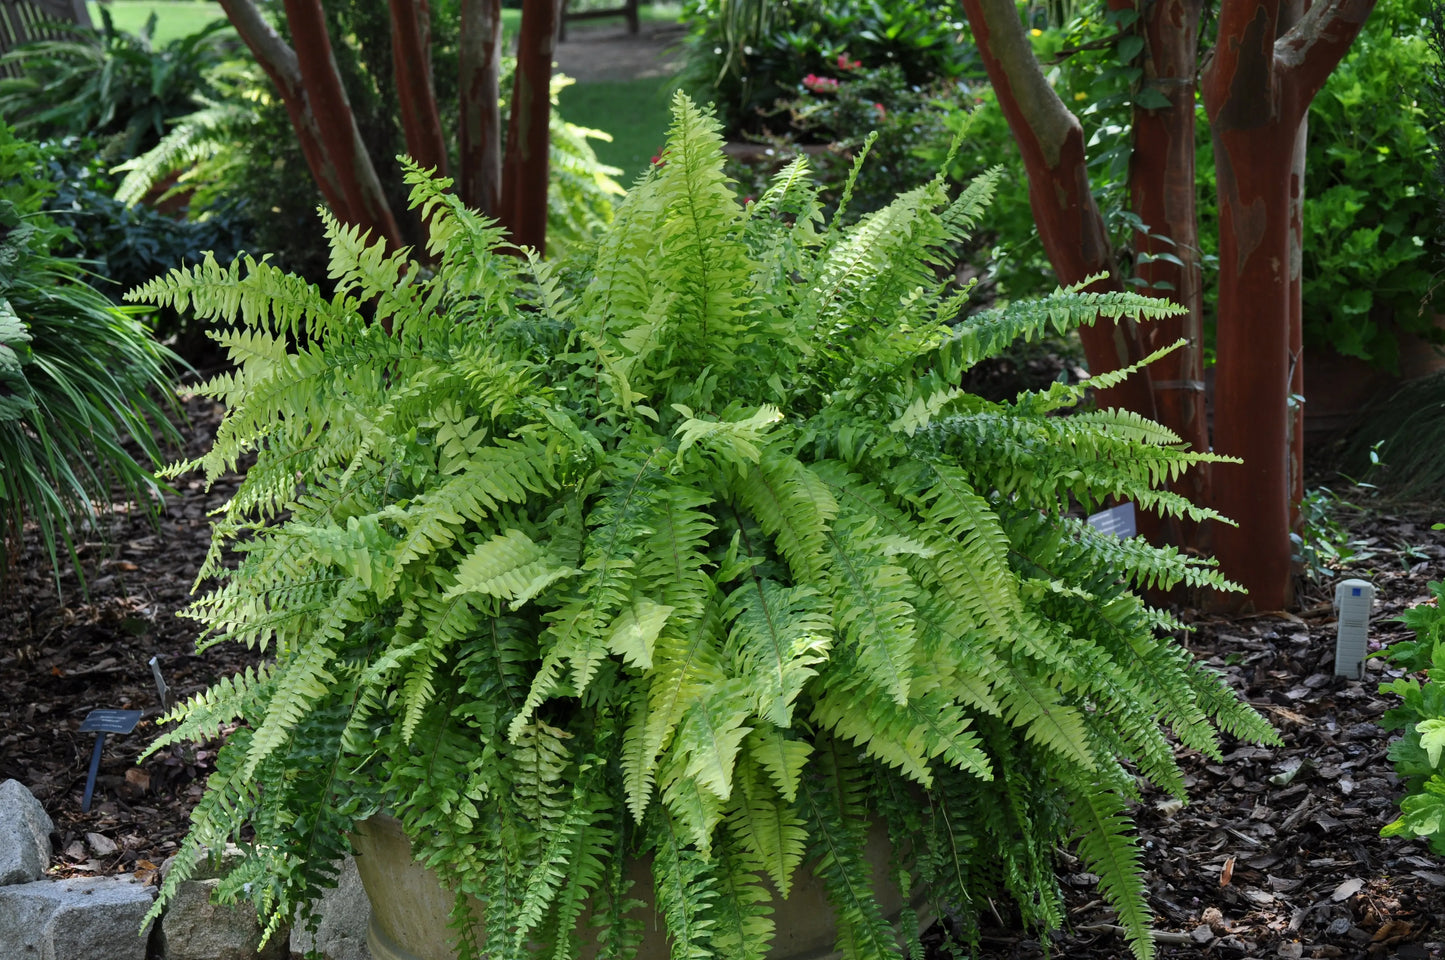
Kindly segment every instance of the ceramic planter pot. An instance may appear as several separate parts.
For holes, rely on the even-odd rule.
[[[456,954],[447,922],[452,902],[435,875],[411,858],[411,845],[398,820],[383,813],[359,824],[353,837],[359,873],[373,909],[367,940],[374,960],[455,960]],[[789,898],[774,903],[775,941],[769,960],[831,960],[839,955],[834,950],[836,925],[821,882],[806,870],[798,870]],[[645,936],[636,960],[667,960],[670,956],[662,919],[652,905],[651,865],[641,860],[628,864],[634,884],[632,895],[646,902]],[[869,836],[865,854],[873,870],[874,888],[885,916],[894,923],[903,909],[902,896],[888,879],[889,845],[885,828],[875,824]],[[914,905],[922,925],[932,921],[920,893]]]

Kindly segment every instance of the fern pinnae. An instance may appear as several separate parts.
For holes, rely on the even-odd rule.
[[[1131,823],[1125,813],[1122,799],[1112,792],[1079,785],[1070,788],[1073,799],[1069,815],[1078,828],[1078,849],[1082,860],[1100,877],[1099,888],[1118,913],[1133,955],[1138,960],[1150,960],[1155,954],[1150,930],[1152,915],[1146,904],[1140,850],[1128,832]]]
[[[729,650],[736,675],[753,677],[750,693],[756,715],[780,728],[791,727],[793,707],[809,678],[816,674],[814,666],[825,658],[832,634],[832,619],[817,591],[807,587],[783,587],[774,581],[761,578],[755,570],[727,599],[725,614],[731,622]]]
[[[807,835],[804,823],[797,815],[791,803],[781,797],[752,759],[740,764],[740,777],[744,788],[737,793],[727,820],[730,833],[768,877],[781,897],[785,898],[789,895],[795,870],[801,865],[806,851]]]
[[[771,893],[760,881],[754,870],[753,857],[741,853],[725,843],[716,851],[714,861],[719,895],[714,903],[712,937],[712,945],[717,956],[741,960],[765,960],[774,935],[774,925]]]
[[[1172,621],[1130,591],[1148,583],[1220,587],[1216,569],[1181,554],[1099,537],[1061,514],[1117,496],[1170,514],[1212,516],[1159,486],[1212,456],[1185,451],[1171,432],[1125,412],[1075,412],[1083,391],[1063,384],[997,404],[958,390],[962,371],[1008,341],[1112,317],[1143,321],[1175,309],[1149,298],[1064,289],[1043,301],[961,319],[967,296],[942,269],[952,243],[976,227],[997,171],[950,203],[937,179],[851,226],[837,215],[823,228],[805,162],[784,170],[758,204],[740,206],[724,174],[716,130],[680,97],[670,147],[623,201],[602,240],[559,266],[507,247],[496,224],[466,209],[445,184],[407,166],[434,272],[332,221],[334,297],[255,260],[181,270],[136,292],[210,317],[241,368],[204,388],[228,409],[215,449],[195,465],[213,475],[254,454],[257,463],[223,512],[203,571],[219,581],[191,610],[212,640],[233,639],[274,650],[277,664],[184,706],[165,744],[235,723],[192,837],[218,843],[248,819],[259,842],[224,892],[249,884],[268,929],[326,879],[333,839],[386,798],[425,863],[457,894],[452,914],[465,952],[571,957],[585,906],[623,955],[640,942],[625,891],[624,854],[653,854],[657,901],[680,957],[762,956],[770,933],[762,891],[787,888],[809,852],[841,919],[838,947],[865,960],[896,954],[895,937],[872,896],[864,848],[869,820],[903,824],[894,872],[906,897],[921,882],[969,909],[1000,892],[1017,898],[1025,922],[1052,929],[1064,921],[1052,858],[1072,830],[1118,900],[1132,882],[1122,810],[1143,777],[1176,792],[1183,786],[1168,738],[1218,754],[1217,730],[1268,738],[1265,723],[1159,627]],[[223,545],[241,558],[224,570]]]
[[[710,915],[711,904],[716,895],[705,864],[697,852],[689,849],[679,832],[666,816],[654,816],[650,835],[656,852],[656,860],[653,872],[656,899],[672,939],[672,960],[711,960],[715,955],[710,946],[714,922]]]
[[[824,767],[827,775],[820,781],[805,780],[800,795],[800,804],[808,825],[812,849],[817,858],[816,872],[823,878],[827,894],[838,920],[837,947],[848,960],[877,960],[900,955],[897,943],[872,893],[860,879],[869,876],[862,852],[862,827],[867,821],[857,795],[857,785],[844,779],[853,773],[845,764]]]
[[[736,494],[763,526],[764,531],[773,537],[780,552],[787,558],[795,579],[802,583],[817,582],[822,576],[826,553],[823,548],[829,526],[838,513],[838,507],[826,485],[804,465],[790,455],[777,453],[770,447],[757,464],[734,487]]]

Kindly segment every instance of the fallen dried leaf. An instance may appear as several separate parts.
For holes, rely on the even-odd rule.
[[[1390,944],[1399,942],[1414,934],[1413,925],[1405,921],[1392,919],[1385,922],[1378,928],[1372,938],[1372,942]]]
[[[1300,960],[1303,956],[1303,945],[1297,942],[1281,943],[1277,949],[1277,956],[1291,960]]]
[[[1228,886],[1231,881],[1236,860],[1235,856],[1231,855],[1226,859],[1220,872],[1219,885],[1222,887]]]
[[[1168,817],[1172,817],[1180,811],[1185,805],[1183,801],[1176,798],[1168,798],[1155,803],[1155,809],[1163,816]]]

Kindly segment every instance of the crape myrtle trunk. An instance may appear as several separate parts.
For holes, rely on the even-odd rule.
[[[560,13],[560,0],[524,0],[507,157],[502,162],[502,123],[498,105],[501,31],[500,0],[462,0],[459,60],[459,195],[467,204],[501,221],[513,241],[543,251],[546,227],[551,64]],[[284,0],[290,45],[267,23],[252,0],[220,0],[230,20],[277,88],[312,174],[328,206],[341,221],[359,226],[395,250],[402,246],[401,235],[350,106],[333,53],[320,0]],[[426,0],[387,0],[392,30],[394,76],[407,151],[423,167],[444,174],[450,164],[433,83],[430,50],[430,14]]]
[[[1375,0],[1318,0],[1308,12],[1284,9],[1284,0],[1222,0],[1218,41],[1201,87],[1214,139],[1221,223],[1214,450],[1245,459],[1244,466],[1224,464],[1175,486],[1179,493],[1209,504],[1239,524],[1210,529],[1174,526],[1145,531],[1191,549],[1217,552],[1225,573],[1250,591],[1241,602],[1226,594],[1216,602],[1279,610],[1290,602],[1292,510],[1302,492],[1300,410],[1288,399],[1302,389],[1300,285],[1303,185],[1303,129],[1308,105],[1350,46]],[[1141,329],[1129,324],[1098,324],[1080,334],[1092,371],[1115,369],[1183,336],[1190,344],[1099,400],[1159,420],[1198,450],[1207,444],[1202,385],[1202,318],[1194,186],[1194,103],[1200,0],[1154,0],[1134,26],[1145,40],[1141,89],[1154,88],[1168,105],[1135,109],[1130,174],[1131,205],[1148,230],[1135,234],[1136,275],[1189,310],[1189,315]],[[1105,269],[1112,275],[1099,286],[1119,290],[1114,253],[1091,193],[1080,124],[1046,81],[1013,0],[960,0],[1029,176],[1031,202],[1043,244],[1061,283],[1072,283]]]

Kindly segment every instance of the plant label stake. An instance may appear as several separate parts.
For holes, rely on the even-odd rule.
[[[107,733],[125,734],[132,731],[143,714],[140,710],[98,709],[91,711],[79,727],[79,732],[93,732],[97,733],[82,802],[82,812],[88,813],[90,809],[104,742]]]
[[[169,688],[163,678],[159,665],[157,656],[153,656],[149,661],[153,676],[158,692],[161,709],[163,713],[169,710],[171,705]]]
[[[1127,538],[1136,536],[1137,531],[1134,505],[1129,501],[1114,507],[1094,513],[1087,517],[1086,521],[1100,533],[1114,535],[1120,538]]]
[[[1338,584],[1335,591],[1334,607],[1337,612],[1337,636],[1334,675],[1363,679],[1363,666],[1367,648],[1367,629],[1375,589],[1368,581],[1357,579],[1347,579]]]

